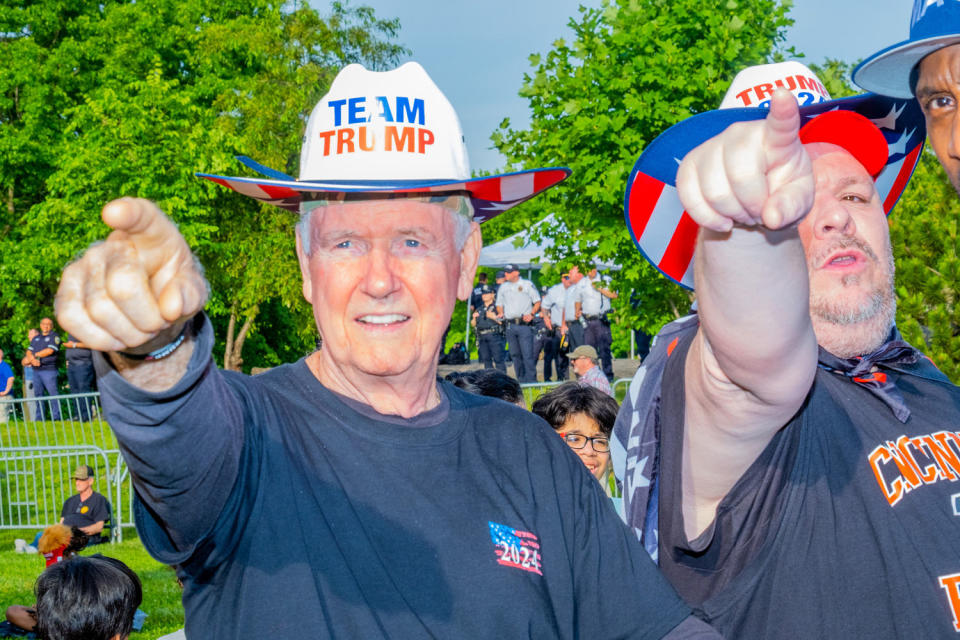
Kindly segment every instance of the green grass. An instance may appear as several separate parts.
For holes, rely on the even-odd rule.
[[[130,636],[136,640],[152,640],[181,628],[184,617],[179,588],[173,570],[151,558],[141,544],[133,529],[125,529],[123,543],[99,545],[83,551],[80,555],[90,555],[98,553],[121,560],[137,573],[143,585],[144,598],[140,608],[148,615],[142,631]],[[23,538],[29,542],[37,532],[33,530],[0,530],[0,604],[4,609],[11,604],[32,605],[35,601],[33,590],[35,580],[45,567],[42,555],[17,554],[14,550],[14,539]]]

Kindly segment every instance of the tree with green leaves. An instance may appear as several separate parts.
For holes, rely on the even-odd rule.
[[[525,226],[550,211],[572,232],[555,238],[557,258],[572,256],[575,263],[596,258],[622,266],[614,275],[614,287],[622,293],[617,304],[615,343],[622,352],[629,339],[627,327],[638,327],[650,333],[689,308],[689,294],[659,275],[636,250],[623,221],[623,197],[628,175],[643,148],[665,129],[695,113],[716,108],[735,74],[746,66],[767,62],[778,53],[788,24],[789,0],[730,0],[720,5],[689,0],[605,0],[599,9],[580,8],[580,16],[569,23],[575,34],[572,43],[559,39],[545,56],[531,55],[532,72],[526,75],[520,94],[530,101],[531,125],[525,130],[512,129],[507,119],[493,135],[494,143],[513,167],[566,165],[575,171],[570,179],[526,210]],[[630,304],[632,290],[635,306]]]
[[[325,17],[305,3],[277,3],[261,0],[129,0],[87,4],[65,11],[61,2],[40,1],[0,9],[0,64],[11,72],[0,76],[0,189],[4,195],[5,218],[0,228],[0,344],[17,343],[39,315],[49,315],[62,265],[107,231],[99,219],[100,207],[113,198],[131,194],[155,200],[177,223],[206,268],[213,293],[208,310],[223,336],[225,368],[239,368],[244,344],[265,304],[280,334],[272,341],[258,340],[257,365],[271,365],[288,358],[290,345],[301,345],[301,352],[313,345],[313,324],[301,294],[292,238],[295,219],[289,212],[253,201],[194,177],[193,172],[234,173],[242,169],[233,156],[242,153],[296,175],[305,117],[343,65],[358,61],[375,70],[393,66],[405,50],[393,42],[399,24],[377,18],[371,9],[334,2]]]

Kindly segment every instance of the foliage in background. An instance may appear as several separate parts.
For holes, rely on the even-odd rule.
[[[309,309],[302,298],[292,230],[295,216],[193,177],[194,171],[234,174],[247,171],[232,156],[243,153],[296,176],[304,119],[342,66],[355,61],[377,70],[393,66],[405,50],[392,41],[399,27],[397,20],[379,20],[371,9],[334,2],[324,18],[305,3],[286,4],[259,0],[147,0],[65,4],[52,0],[0,7],[0,141],[0,257],[0,345],[23,344],[27,328],[51,311],[62,265],[108,231],[98,217],[102,205],[117,196],[134,195],[155,200],[177,223],[205,267],[213,295],[208,307],[222,346],[233,350],[225,356],[227,366],[239,367],[244,336],[258,335],[254,321],[267,309],[273,333],[261,333],[246,356],[255,365],[272,364],[312,347],[315,331]]]
[[[745,66],[767,62],[780,53],[785,28],[790,25],[788,0],[727,0],[719,11],[716,4],[689,0],[604,0],[600,9],[581,8],[579,18],[570,20],[574,41],[557,40],[546,56],[530,55],[532,71],[526,75],[520,94],[530,101],[531,123],[528,129],[513,129],[506,118],[491,138],[513,168],[559,165],[572,167],[574,176],[539,200],[539,210],[527,209],[526,227],[546,212],[555,212],[572,232],[556,239],[558,256],[571,256],[582,265],[594,257],[622,266],[614,275],[614,288],[622,293],[615,306],[618,325],[639,327],[650,333],[688,308],[691,299],[685,291],[667,281],[641,258],[624,224],[623,197],[628,175],[643,148],[668,127],[693,114],[716,108],[734,75]],[[622,353],[626,332],[620,331],[615,344]],[[630,290],[638,293],[636,308],[630,304]]]

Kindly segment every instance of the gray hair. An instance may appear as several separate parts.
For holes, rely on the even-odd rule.
[[[469,198],[462,196],[452,196],[448,197],[436,197],[414,198],[418,200],[440,204],[446,208],[452,216],[454,227],[454,240],[457,251],[462,249],[472,230],[472,224],[474,210]],[[315,202],[300,204],[300,218],[297,224],[303,250],[305,255],[311,256],[311,228],[312,214],[333,201],[324,201],[322,205]],[[307,204],[313,205],[308,208]],[[452,203],[455,208],[451,207]]]

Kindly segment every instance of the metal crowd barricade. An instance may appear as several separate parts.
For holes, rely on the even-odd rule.
[[[113,540],[122,541],[122,527],[132,526],[132,489],[129,474],[113,433],[101,416],[98,392],[11,400],[0,404],[0,529],[43,528],[59,521],[63,502],[76,491],[71,476],[77,466],[88,463],[96,472],[94,490],[108,497],[111,507],[110,535]]]
[[[528,408],[540,395],[547,392],[550,388],[558,386],[567,381],[559,381],[555,382],[546,382],[522,383],[521,386]],[[611,383],[611,387],[618,402],[622,403],[632,378],[619,378]],[[623,386],[622,390],[617,388]]]
[[[528,409],[536,399],[541,395],[547,392],[550,388],[558,386],[566,381],[556,381],[554,382],[545,382],[521,383],[521,389]]]

